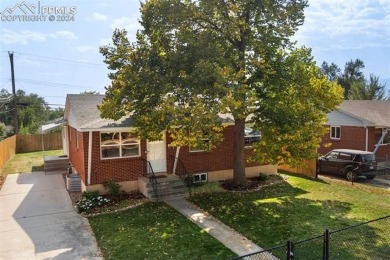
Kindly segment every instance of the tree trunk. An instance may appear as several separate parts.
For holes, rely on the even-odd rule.
[[[245,165],[244,146],[245,124],[245,119],[235,119],[235,125],[234,148],[234,165],[233,180],[233,184],[236,186],[246,186],[247,184],[245,170]]]

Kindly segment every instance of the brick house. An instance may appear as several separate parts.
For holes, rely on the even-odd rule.
[[[389,132],[390,126],[390,100],[385,101],[363,100],[346,100],[339,106],[338,110],[333,111],[327,115],[328,120],[326,126],[330,131],[322,139],[321,147],[317,150],[319,154],[324,154],[333,149],[338,149],[342,148],[369,151],[375,152],[378,158],[388,159],[390,155],[390,136]],[[330,143],[331,147],[324,146]]]
[[[139,139],[130,133],[133,129],[131,117],[124,117],[117,121],[100,118],[100,113],[97,107],[103,100],[103,95],[81,95],[68,94],[66,100],[64,118],[66,122],[63,133],[64,154],[68,155],[73,168],[81,177],[83,191],[99,190],[103,192],[102,183],[106,180],[113,180],[121,185],[122,189],[127,191],[138,190],[140,185],[138,180],[146,176],[149,169],[147,160],[155,173],[171,174],[176,171],[177,161],[174,157],[179,158],[181,164],[185,166],[186,170],[195,176],[197,181],[215,181],[233,178],[233,153],[234,123],[229,115],[220,116],[224,126],[224,139],[219,146],[211,151],[203,151],[192,149],[188,147],[171,147],[169,134],[163,133],[163,140],[152,142]],[[277,168],[273,165],[261,165],[253,163],[247,163],[246,172],[247,176],[256,176],[260,173],[276,174]],[[251,141],[257,139],[258,135],[247,132],[246,143],[250,146]],[[246,156],[249,157],[251,150],[249,147],[246,151]]]

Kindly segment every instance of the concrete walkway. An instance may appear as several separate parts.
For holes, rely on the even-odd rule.
[[[166,200],[166,203],[188,218],[223,244],[228,248],[238,255],[241,256],[257,252],[263,250],[263,249],[221,222],[197,208],[192,204],[186,200],[182,198],[168,200]]]
[[[97,259],[101,259],[97,244],[87,220],[75,212],[73,208],[61,174],[56,174],[33,173],[29,174],[9,174],[0,192],[0,259]]]

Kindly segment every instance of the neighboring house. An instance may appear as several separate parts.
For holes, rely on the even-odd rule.
[[[318,153],[324,154],[333,149],[341,149],[339,148],[354,149],[375,152],[378,158],[384,158],[388,160],[390,157],[390,136],[389,132],[390,126],[390,100],[385,101],[363,100],[346,100],[339,106],[338,110],[333,111],[327,115],[328,119],[325,127],[329,127],[329,133],[324,136],[322,140],[321,148],[318,149]],[[329,142],[332,146],[325,147]]]
[[[159,173],[174,173],[178,162],[174,157],[178,157],[180,162],[188,172],[195,175],[195,179],[199,181],[214,181],[232,178],[234,158],[233,150],[234,124],[229,115],[221,116],[222,121],[225,126],[224,131],[224,139],[218,147],[209,152],[196,150],[186,147],[177,148],[170,145],[171,140],[168,133],[164,132],[161,141],[150,142],[146,140],[141,140],[129,133],[133,130],[131,117],[124,117],[117,121],[100,118],[100,113],[97,106],[102,103],[104,95],[75,95],[71,94],[67,96],[64,116],[66,123],[64,127],[64,151],[69,157],[70,162],[82,179],[82,191],[102,190],[102,183],[107,180],[113,180],[120,183],[125,191],[138,190],[139,186],[138,179],[147,176],[148,167],[146,161],[150,162],[154,172]],[[253,163],[247,163],[246,176],[256,176],[260,173],[276,173],[276,166],[270,165],[261,165]],[[246,145],[250,146],[250,142],[258,140],[259,132],[247,130]],[[246,150],[246,157],[250,156],[251,149]]]

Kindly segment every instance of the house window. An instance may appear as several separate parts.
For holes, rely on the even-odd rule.
[[[202,138],[200,143],[196,145],[190,145],[189,147],[189,151],[192,152],[202,152],[208,150],[209,150],[210,146],[210,142],[208,138],[208,133],[206,132],[203,133],[204,138]]]
[[[385,144],[389,144],[390,142],[390,130],[386,128],[376,128],[375,131],[375,139],[377,144],[380,140],[384,131],[385,135],[383,139],[379,144],[380,145]]]
[[[101,136],[101,158],[105,159],[108,158],[117,158],[132,157],[136,157],[140,156],[140,142],[139,138],[130,133],[126,132],[102,132],[100,136]]]
[[[333,139],[340,139],[341,135],[341,127],[339,126],[331,126],[330,129],[330,138]]]
[[[255,130],[251,129],[253,128],[246,127],[245,130],[244,143],[245,147],[250,147],[255,143],[259,142],[261,136],[259,131]]]
[[[208,178],[208,177],[207,173],[197,173],[199,174],[195,174],[191,175],[193,176],[193,181],[194,183],[207,182]]]

